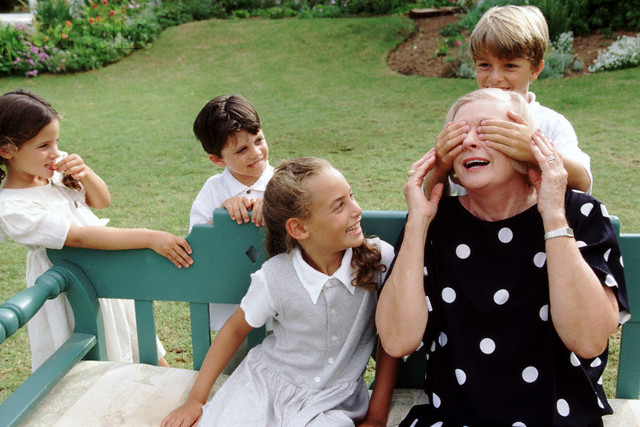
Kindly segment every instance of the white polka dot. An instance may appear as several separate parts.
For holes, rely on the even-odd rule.
[[[571,352],[570,359],[571,364],[575,367],[577,367],[581,365],[580,361],[577,356],[574,352]]]
[[[456,255],[461,259],[465,259],[469,257],[470,255],[470,247],[465,244],[461,244],[457,246],[456,251]]]
[[[542,321],[548,321],[549,315],[549,305],[547,304],[543,306],[542,306],[540,310],[539,311],[539,317],[540,317]]]
[[[439,408],[441,404],[441,400],[437,394],[433,393],[432,395],[433,405],[435,408]]]
[[[482,352],[486,354],[490,354],[494,352],[496,347],[495,343],[492,339],[488,338],[484,338],[480,343],[480,348]]]
[[[538,252],[534,257],[533,261],[535,266],[539,268],[541,268],[544,266],[546,259],[546,253],[542,252]]]
[[[447,335],[443,332],[441,332],[441,334],[439,336],[438,341],[441,347],[443,347],[447,344],[448,340],[448,339]]]
[[[578,248],[586,247],[587,245],[584,241],[578,240],[576,242]]]
[[[513,234],[512,230],[506,227],[500,229],[498,235],[499,240],[503,243],[509,243],[513,238]]]
[[[437,422],[431,425],[430,427],[440,427],[444,424],[442,423],[444,422],[441,421]]]
[[[609,215],[606,206],[604,204],[600,204],[601,211],[603,216],[608,217],[609,217]]]
[[[616,280],[611,275],[607,275],[605,279],[605,284],[609,287],[617,287],[618,285]]]
[[[570,412],[570,408],[568,403],[567,401],[563,399],[559,399],[557,402],[557,408],[558,414],[564,417],[568,416]]]
[[[597,357],[591,362],[590,366],[594,368],[600,366],[602,364],[602,360],[598,357]]]
[[[527,427],[525,426],[527,425],[522,422],[516,422],[512,424],[512,427]]]
[[[455,373],[457,381],[460,384],[458,385],[463,385],[466,381],[467,377],[466,374],[463,370],[459,369],[455,369]]]
[[[423,276],[428,276],[428,272],[426,266],[423,268]]]
[[[604,409],[604,406],[602,402],[598,396],[597,401],[600,408]]]
[[[428,309],[429,312],[432,312],[433,310],[433,309],[432,305],[428,296],[426,296],[426,302]]]
[[[604,377],[600,376],[597,382],[599,385],[603,385],[603,378]]]
[[[594,206],[593,207],[593,203],[589,202],[581,206],[580,211],[585,217],[588,217],[590,213]]]
[[[610,254],[612,249],[610,248],[605,252],[604,256],[604,260],[608,262]]]
[[[529,366],[523,370],[522,375],[523,380],[528,383],[532,383],[536,381],[538,377],[538,371],[535,367],[531,366]]]
[[[495,293],[493,298],[495,303],[499,305],[503,305],[504,304],[508,301],[509,297],[509,293],[506,289],[503,289],[499,290]]]
[[[621,255],[619,261],[621,266],[624,267],[624,264],[622,256]]]
[[[434,341],[433,340],[430,348],[430,351],[433,352],[436,350],[436,342]]]
[[[416,419],[411,423],[410,427],[415,427],[417,424],[419,420],[417,419]]]
[[[455,290],[450,287],[445,287],[442,291],[442,299],[447,303],[452,303],[454,302],[456,298],[456,294]]]

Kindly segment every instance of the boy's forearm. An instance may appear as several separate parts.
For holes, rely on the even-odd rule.
[[[567,186],[570,188],[584,192],[589,193],[591,189],[591,178],[583,165],[569,158],[563,157],[564,166],[568,174],[568,179]]]

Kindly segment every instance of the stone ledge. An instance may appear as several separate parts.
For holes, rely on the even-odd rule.
[[[462,13],[462,8],[458,7],[445,7],[436,9],[434,8],[412,9],[409,13],[409,17],[413,19],[421,19],[431,17],[458,13]]]

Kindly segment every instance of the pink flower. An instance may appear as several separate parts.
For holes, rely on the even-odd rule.
[[[70,26],[73,24],[69,21],[66,21],[66,26]]]
[[[458,39],[456,42],[456,46],[460,47],[462,44],[461,40]]]
[[[106,5],[107,3],[108,5],[108,0],[102,0],[102,3]]]
[[[94,19],[92,18],[90,18],[89,21],[92,25],[94,23]]]
[[[110,17],[111,16],[113,16],[115,12],[112,10],[109,12]]]
[[[99,23],[101,20],[101,19],[98,15],[98,17],[96,17],[96,19]]]
[[[97,4],[95,3],[93,3],[92,6],[93,8],[97,8]]]

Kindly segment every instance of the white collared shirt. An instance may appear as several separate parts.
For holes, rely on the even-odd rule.
[[[351,262],[353,252],[351,248],[346,250],[340,266],[333,275],[329,276],[313,268],[304,260],[300,248],[295,248],[290,254],[296,274],[315,306],[324,287],[328,287],[342,284],[353,296],[356,287],[351,284],[355,274]],[[269,293],[266,278],[261,269],[251,275],[251,285],[240,305],[245,313],[245,321],[254,328],[262,326],[268,319],[276,315],[275,305]],[[379,246],[382,256],[381,263],[387,267],[387,272],[394,257],[394,248],[386,242],[376,238],[371,240]]]
[[[190,214],[190,220],[189,231],[196,224],[203,224],[210,223],[213,218],[213,212],[215,208],[221,207],[226,200],[232,197],[245,196],[254,199],[259,199],[264,197],[264,193],[268,182],[274,174],[274,168],[268,164],[264,172],[253,185],[247,186],[238,181],[226,167],[221,174],[212,176],[206,181],[193,203]]]

